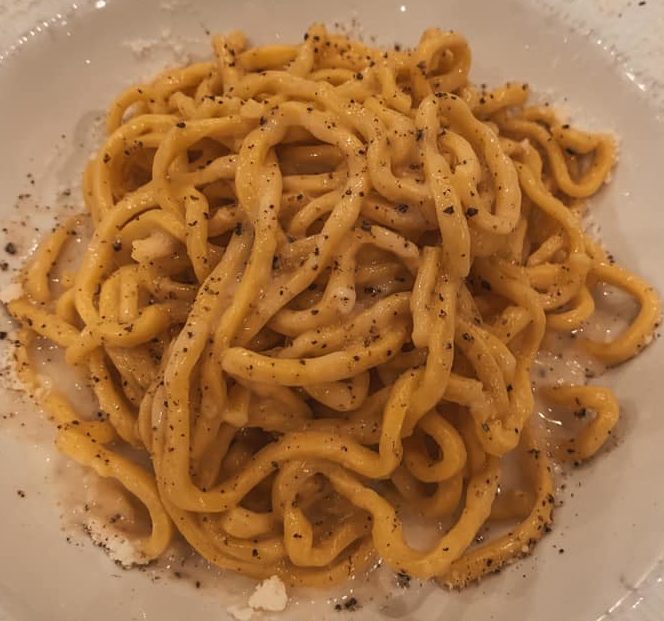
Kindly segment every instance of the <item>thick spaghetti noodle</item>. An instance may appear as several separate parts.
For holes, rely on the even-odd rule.
[[[135,542],[145,561],[160,556],[178,531],[204,557],[219,566],[258,578],[276,574],[291,584],[322,585],[342,581],[380,557],[395,570],[459,587],[529,551],[550,525],[555,489],[549,459],[532,416],[531,366],[547,331],[575,333],[589,353],[612,366],[631,358],[648,343],[661,313],[658,298],[649,285],[614,264],[582,230],[583,201],[599,190],[615,163],[615,145],[609,135],[585,133],[561,122],[548,106],[528,106],[528,85],[510,83],[490,91],[469,84],[470,49],[460,34],[431,29],[413,50],[382,51],[331,33],[315,24],[300,44],[248,48],[242,34],[213,38],[215,59],[167,72],[120,95],[108,113],[108,137],[84,174],[84,199],[95,231],[76,274],[55,283],[50,276],[70,238],[67,222],[45,240],[23,274],[24,296],[7,306],[20,326],[17,354],[19,373],[58,426],[57,447],[72,459],[118,481],[149,510],[151,534]],[[556,383],[546,393],[558,405],[592,413],[579,436],[570,439],[568,451],[579,461],[592,457],[606,441],[619,416],[617,401],[607,388]],[[65,349],[67,362],[86,371],[102,417],[94,419],[42,380],[31,360],[31,342],[38,335]],[[641,306],[628,328],[610,343],[584,339],[581,328],[594,317],[593,290],[601,282],[623,290]],[[434,547],[422,552],[403,539],[400,506],[450,526]],[[516,452],[530,488],[508,491],[500,487],[504,457]],[[478,531],[491,519],[513,519],[516,525],[501,538],[474,546]]]

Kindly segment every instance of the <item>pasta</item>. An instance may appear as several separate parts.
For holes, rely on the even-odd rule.
[[[511,82],[492,90],[469,83],[470,47],[459,33],[429,29],[414,49],[385,51],[312,26],[301,44],[249,47],[242,33],[213,37],[214,59],[163,72],[150,82],[124,91],[109,109],[105,142],[84,171],[85,214],[63,224],[45,239],[23,272],[23,296],[7,305],[19,326],[15,359],[20,377],[58,427],[56,447],[70,458],[121,484],[150,513],[151,533],[134,541],[143,562],[160,557],[178,532],[200,555],[220,567],[261,579],[275,574],[292,585],[325,586],[370,568],[379,557],[396,571],[460,588],[528,552],[551,525],[555,489],[549,451],[535,417],[530,370],[547,334],[573,334],[586,352],[608,365],[618,365],[639,353],[649,342],[660,318],[659,298],[648,284],[615,264],[583,228],[584,201],[600,190],[614,166],[616,149],[612,136],[573,129],[545,105],[529,105],[529,86]],[[609,388],[556,381],[541,392],[553,405],[591,413],[582,430],[567,441],[567,453],[581,463],[601,450],[619,418],[619,404]],[[66,362],[86,374],[98,402],[99,416],[82,410],[36,371],[33,350],[35,339],[46,339],[64,349]],[[582,331],[595,312],[593,292],[601,282],[624,290],[640,307],[626,330],[609,342],[590,340]],[[427,551],[410,546],[403,533],[404,508],[447,528]],[[89,220],[94,232],[74,275],[53,279],[76,225]],[[475,545],[480,530],[493,520],[513,520],[508,534]],[[525,478],[525,489],[507,489],[504,464],[514,456]]]

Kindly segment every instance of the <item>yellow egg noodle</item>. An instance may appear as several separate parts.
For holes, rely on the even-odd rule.
[[[84,172],[86,215],[61,225],[42,244],[23,274],[24,296],[7,305],[20,327],[16,356],[20,375],[58,427],[57,447],[73,459],[120,483],[149,510],[152,533],[136,542],[146,562],[163,554],[178,531],[200,555],[218,566],[259,578],[276,574],[292,585],[328,585],[370,567],[380,558],[398,572],[460,588],[529,551],[551,524],[555,485],[541,429],[531,421],[534,405],[530,371],[546,332],[573,333],[588,353],[611,366],[631,358],[649,342],[660,316],[660,302],[649,285],[615,264],[582,230],[583,200],[598,192],[616,162],[612,137],[578,130],[562,123],[548,106],[528,106],[529,86],[513,82],[492,90],[469,83],[470,49],[461,34],[428,29],[414,49],[384,51],[313,26],[300,45],[249,46],[240,32],[213,38],[214,59],[166,72],[121,94],[107,114],[108,138]],[[591,412],[579,435],[570,438],[567,451],[580,463],[603,446],[619,417],[618,403],[608,388],[554,383],[543,392],[553,405]],[[32,342],[42,337],[65,349],[67,363],[85,371],[99,403],[100,418],[81,411],[36,371]],[[589,340],[580,329],[594,318],[593,290],[600,282],[620,288],[641,307],[628,328],[609,343]],[[53,281],[52,273],[82,217],[90,219],[95,231],[76,273]],[[413,549],[405,540],[401,522],[405,505],[432,523],[448,524],[444,535],[428,550]],[[514,453],[530,488],[501,489],[505,457]],[[513,520],[508,533],[477,546],[477,534],[490,520]]]

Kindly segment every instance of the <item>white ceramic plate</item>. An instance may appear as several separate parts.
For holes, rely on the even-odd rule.
[[[54,210],[79,207],[78,178],[83,163],[94,147],[94,125],[102,110],[119,90],[167,65],[208,51],[205,30],[244,29],[255,42],[298,39],[310,21],[338,22],[382,43],[414,43],[422,29],[434,25],[457,29],[469,36],[474,56],[473,80],[495,83],[508,79],[524,80],[569,111],[576,121],[621,134],[621,160],[612,184],[592,203],[603,239],[619,260],[664,290],[664,217],[660,210],[664,131],[656,105],[657,90],[640,74],[625,70],[605,48],[630,39],[619,33],[639,31],[641,60],[656,52],[653,34],[664,11],[635,1],[587,0],[577,16],[597,15],[594,35],[571,30],[561,19],[528,0],[336,0],[332,2],[197,0],[99,0],[78,6],[56,1],[8,0],[0,5],[0,215],[6,229],[0,252],[9,239],[25,254],[50,223]],[[537,548],[534,556],[459,594],[423,586],[392,594],[384,584],[353,616],[364,619],[463,620],[594,621],[602,617],[651,621],[664,618],[659,562],[664,548],[664,505],[658,476],[664,469],[664,423],[662,419],[664,349],[656,344],[638,359],[607,376],[624,406],[619,445],[568,480],[563,507],[557,511],[555,529]],[[0,411],[0,618],[23,621],[227,619],[226,606],[244,601],[251,584],[240,579],[217,580],[197,590],[189,580],[155,579],[153,574],[121,570],[81,536],[68,543],[60,519],[67,506],[57,484],[60,462],[48,445],[49,434],[37,413],[11,390],[2,387]],[[313,605],[308,592],[282,618],[342,619],[323,595]],[[545,6],[574,15],[570,2],[547,0]],[[8,283],[12,270],[0,273],[0,287]],[[17,44],[15,30],[31,29]],[[602,27],[616,38],[602,39]],[[1,256],[15,266],[19,258]],[[60,194],[71,187],[71,197]]]

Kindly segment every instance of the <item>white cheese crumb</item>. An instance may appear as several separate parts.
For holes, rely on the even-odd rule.
[[[226,407],[222,415],[222,420],[239,428],[245,426],[249,421],[249,416],[248,409],[244,408],[240,408]]]
[[[192,61],[186,51],[185,45],[188,41],[174,35],[169,27],[161,30],[159,37],[153,38],[138,38],[121,42],[121,46],[130,50],[137,59],[142,60],[153,57],[156,54],[163,54],[164,52],[172,56],[175,62],[184,63]]]
[[[285,586],[279,577],[275,575],[262,582],[258,585],[248,601],[249,606],[254,609],[277,612],[285,609],[288,601],[288,597]]]
[[[115,561],[124,567],[131,567],[135,565],[146,564],[148,561],[128,538],[96,519],[92,518],[87,521],[86,530],[94,543],[106,550],[111,559]]]
[[[8,337],[0,349],[0,366],[2,369],[2,373],[0,373],[0,386],[6,389],[24,393],[27,391],[27,387],[17,373],[17,365],[14,357],[15,347],[14,342],[17,338],[17,333],[14,331],[8,332]]]
[[[23,296],[24,292],[21,283],[13,282],[0,291],[0,302],[7,304],[14,300],[18,299]]]
[[[350,313],[354,308],[356,300],[356,293],[354,288],[342,286],[341,287],[337,287],[332,290],[332,296],[336,301],[336,305],[340,313],[345,314],[343,315]]]
[[[161,230],[157,229],[151,233],[148,237],[136,240],[132,242],[132,251],[131,256],[135,261],[148,263],[153,260],[167,257],[173,255],[177,247],[176,241],[169,235]]]
[[[232,617],[238,621],[249,621],[253,616],[255,610],[251,608],[234,605],[227,607],[227,611]]]
[[[288,597],[285,585],[279,577],[274,575],[257,585],[253,593],[248,600],[248,606],[234,605],[228,606],[226,610],[237,621],[248,621],[253,618],[254,612],[259,611],[281,612],[285,609],[288,602]]]
[[[144,58],[150,54],[150,53],[159,43],[157,39],[153,39],[141,38],[122,42],[122,46],[128,48],[138,59]]]

